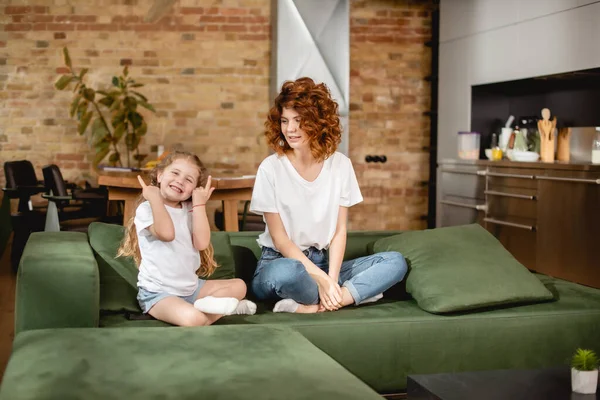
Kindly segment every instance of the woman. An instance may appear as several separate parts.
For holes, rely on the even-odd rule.
[[[280,300],[275,305],[273,312],[313,313],[327,310],[332,311],[351,304],[362,304],[379,300],[384,291],[403,279],[407,270],[406,262],[399,252],[386,252],[343,262],[346,243],[348,208],[363,200],[351,162],[347,157],[336,151],[341,139],[341,131],[337,104],[324,84],[315,84],[311,78],[301,78],[295,81],[285,82],[268,115],[265,134],[268,143],[275,152],[259,165],[249,211],[262,215],[266,223],[266,229],[257,240],[263,250],[250,288],[260,300],[273,299]]]

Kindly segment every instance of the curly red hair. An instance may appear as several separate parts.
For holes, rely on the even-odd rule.
[[[316,159],[321,161],[332,155],[336,150],[341,140],[341,128],[338,113],[338,105],[331,97],[330,91],[324,83],[317,84],[310,78],[305,77],[292,81],[286,81],[282,86],[281,90],[267,116],[265,136],[268,144],[274,151],[281,155],[292,149],[285,140],[281,130],[281,117],[284,108],[292,108],[301,116],[300,128],[307,134],[312,155]],[[283,146],[279,143],[283,142]]]

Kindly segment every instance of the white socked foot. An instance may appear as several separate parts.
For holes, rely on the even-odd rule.
[[[229,315],[235,311],[239,303],[239,300],[235,298],[229,297],[225,297],[221,298],[210,296],[208,296],[203,298],[199,299],[194,302],[194,307],[198,310],[205,313],[210,314],[225,315]]]
[[[284,299],[277,302],[274,307],[273,310],[274,313],[283,312],[291,313],[295,313],[299,307],[299,303],[296,302],[292,299]]]
[[[239,302],[236,308],[231,314],[232,315],[253,315],[255,314],[257,309],[257,305],[253,302],[249,300],[245,299],[240,301]]]
[[[357,304],[358,305],[359,305],[376,302],[382,298],[383,298],[383,294],[381,293],[363,300],[361,303]]]

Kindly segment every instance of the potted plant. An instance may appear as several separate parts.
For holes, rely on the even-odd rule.
[[[58,79],[54,86],[59,90],[65,90],[71,83],[75,83],[73,100],[70,107],[70,116],[78,119],[78,134],[83,135],[86,131],[90,131],[90,144],[96,153],[92,164],[96,167],[110,152],[109,161],[110,165],[122,166],[121,155],[117,146],[124,136],[125,143],[127,166],[130,167],[130,154],[137,161],[139,168],[145,156],[140,154],[138,148],[141,138],[147,133],[147,125],[143,116],[139,111],[138,107],[142,107],[155,113],[155,110],[146,97],[137,90],[144,85],[133,80],[128,73],[128,67],[125,66],[121,76],[113,76],[111,82],[111,88],[106,91],[93,89],[85,84],[84,78],[89,69],[83,68],[77,74],[73,67],[71,59],[67,47],[63,49],[65,65],[69,72]]]
[[[586,394],[592,394],[596,392],[598,377],[599,360],[596,354],[591,350],[578,348],[572,358],[571,363],[571,375],[572,391],[577,393]]]

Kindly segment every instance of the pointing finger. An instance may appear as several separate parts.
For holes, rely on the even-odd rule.
[[[209,175],[207,179],[207,180],[206,184],[205,189],[208,190],[211,188],[211,183],[212,177]]]
[[[142,177],[139,175],[137,176],[139,183],[140,181],[140,184],[142,188],[142,189],[146,187],[147,186],[144,181]]]

